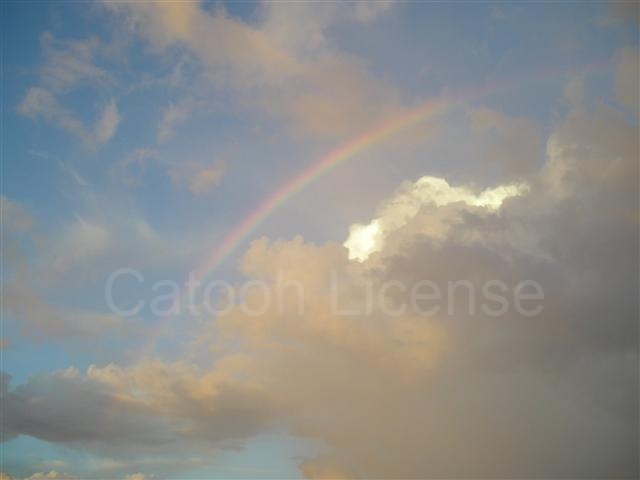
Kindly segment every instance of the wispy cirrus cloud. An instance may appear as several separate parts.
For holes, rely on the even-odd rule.
[[[170,168],[167,173],[172,181],[178,185],[185,185],[189,191],[195,195],[200,195],[206,193],[219,184],[225,171],[225,163],[222,161],[218,161],[212,164],[208,164],[203,162],[192,161],[183,163],[179,166]]]
[[[103,46],[97,37],[90,37],[84,40],[60,40],[48,31],[41,35],[41,42],[44,59],[44,64],[41,69],[41,76],[43,83],[56,92],[64,92],[84,84],[100,85],[105,86],[115,83],[114,78],[104,69],[96,65],[95,58]]]
[[[95,150],[109,141],[116,133],[121,117],[115,100],[111,100],[104,108],[94,127],[88,127],[73,114],[70,110],[63,106],[53,94],[41,87],[33,87],[27,91],[24,98],[17,108],[22,115],[32,119],[41,119],[52,125],[65,131],[81,141],[87,148]]]
[[[113,98],[103,106],[100,115],[93,126],[89,126],[60,102],[60,96],[83,86],[89,86],[93,88],[107,88],[115,83],[114,78],[105,70],[96,65],[95,58],[103,47],[98,37],[90,37],[84,40],[60,40],[47,31],[41,37],[41,46],[44,58],[44,62],[39,72],[41,86],[35,86],[28,89],[18,108],[18,112],[31,119],[41,119],[69,133],[91,150],[96,150],[108,142],[115,134],[120,123],[121,117],[116,102]]]
[[[331,137],[361,130],[401,107],[397,93],[391,86],[369,74],[361,61],[356,57],[338,52],[327,39],[327,31],[333,25],[343,22],[369,23],[392,7],[387,2],[314,4],[289,6],[268,3],[260,6],[259,22],[254,25],[229,16],[222,7],[210,12],[197,3],[181,3],[146,4],[137,2],[105,3],[110,8],[126,17],[140,34],[160,51],[172,46],[184,48],[197,58],[205,68],[206,78],[215,85],[235,93],[240,105],[247,105],[287,122],[292,129],[301,133]],[[184,120],[189,111],[183,107],[173,106],[167,109],[159,128],[159,138],[168,138],[171,123]]]

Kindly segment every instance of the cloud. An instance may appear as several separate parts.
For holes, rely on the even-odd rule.
[[[517,118],[509,117],[497,111],[487,108],[474,108],[469,111],[469,115],[473,132],[477,134],[480,147],[480,156],[481,166],[501,176],[521,178],[535,171],[541,163],[544,155],[542,141],[537,126],[527,118]]]
[[[33,119],[41,117],[53,124],[57,124],[61,128],[75,136],[83,140],[87,140],[87,134],[82,124],[67,110],[61,105],[53,95],[43,88],[37,87],[30,88],[18,109],[21,114]]]
[[[618,58],[615,81],[615,92],[617,101],[636,115],[638,115],[640,106],[639,91],[638,85],[640,85],[640,66],[639,57],[640,53],[637,48],[628,48],[621,51]]]
[[[147,169],[150,162],[154,161],[158,161],[159,156],[157,150],[150,148],[136,148],[130,152],[121,159],[113,164],[109,170],[109,174],[112,178],[116,179],[126,185],[131,186],[135,186],[141,183],[141,178]]]
[[[158,142],[165,142],[174,136],[174,130],[176,126],[183,123],[188,119],[195,107],[195,104],[191,101],[183,101],[177,104],[171,104],[163,110],[162,116],[158,125],[157,134]]]
[[[23,205],[0,194],[0,210],[2,217],[2,230],[3,252],[4,253],[3,264],[7,273],[20,268],[26,260],[25,253],[25,247],[31,246],[29,240],[36,226],[36,221]]]
[[[408,182],[391,198],[378,208],[375,218],[365,225],[355,224],[350,227],[349,236],[343,245],[349,250],[349,258],[364,261],[373,253],[383,249],[385,240],[391,233],[403,227],[408,223],[425,207],[433,207],[437,208],[457,203],[470,207],[485,209],[491,212],[497,212],[506,199],[520,195],[528,190],[528,186],[524,184],[517,184],[505,185],[487,189],[476,195],[469,187],[452,187],[445,179],[428,176],[424,176],[413,183]],[[433,223],[430,234],[434,236],[438,236],[435,231],[439,228]],[[446,226],[440,224],[440,229]]]
[[[317,459],[309,459],[302,462],[299,467],[301,472],[305,478],[312,480],[330,479],[339,480],[347,480],[353,478],[358,478],[351,472],[346,472],[330,458],[319,458]]]
[[[80,308],[64,307],[46,302],[38,293],[28,286],[18,282],[12,282],[5,285],[6,298],[4,306],[7,316],[6,322],[12,323],[15,318],[22,334],[30,338],[40,340],[54,338],[60,340],[103,337],[108,335],[121,334],[126,331],[128,335],[134,334],[138,327],[134,322],[130,321],[125,322],[123,318],[111,313],[104,313],[94,310]]]
[[[621,0],[612,0],[608,2],[609,8],[609,14],[612,19],[619,21],[627,21],[636,24],[640,23],[640,7],[636,2]]]
[[[8,437],[23,434],[49,441],[91,448],[126,459],[132,448],[136,449],[137,454],[166,452],[167,447],[178,453],[184,452],[185,448],[193,454],[221,443],[231,445],[262,429],[270,417],[272,402],[259,386],[232,381],[233,366],[230,359],[221,363],[216,372],[208,373],[185,363],[165,364],[155,361],[146,362],[129,369],[113,365],[102,367],[90,366],[84,374],[73,368],[59,371],[51,375],[39,375],[3,394],[3,404],[11,414],[5,417],[4,427]],[[199,448],[195,440],[204,442]]]
[[[77,185],[81,187],[85,187],[89,186],[88,181],[81,176],[73,167],[63,162],[60,162],[60,166],[62,170],[68,173]]]
[[[104,109],[102,115],[95,128],[95,142],[99,145],[106,143],[113,137],[121,120],[118,110],[118,108],[114,100],[111,100]]]
[[[282,269],[283,280],[299,280],[305,287],[305,316],[297,316],[295,294],[284,299],[284,315],[277,315],[273,305],[256,320],[237,310],[219,320],[201,344],[210,346],[216,337],[252,354],[254,361],[246,366],[251,377],[266,379],[273,395],[284,400],[295,433],[321,439],[333,452],[315,468],[302,464],[308,476],[356,473],[360,477],[390,478],[477,477],[491,478],[572,477],[595,476],[629,478],[637,477],[637,305],[634,292],[638,289],[637,132],[623,115],[607,107],[591,112],[579,107],[555,127],[548,140],[545,166],[527,178],[530,190],[524,195],[512,197],[495,212],[447,200],[479,194],[441,182],[444,200],[404,216],[384,244],[377,264],[349,262],[347,250],[333,243],[317,247],[298,238],[291,241],[256,241],[247,253],[243,265],[244,274],[270,283],[272,304],[276,295],[275,270]],[[452,316],[441,313],[430,319],[408,312],[392,319],[374,306],[371,316],[331,316],[328,281],[332,269],[339,271],[338,305],[365,312],[366,282],[373,282],[373,292],[386,280],[400,280],[409,288],[425,278],[445,287],[449,280],[468,279],[480,290],[486,280],[501,279],[510,293],[521,279],[535,279],[545,288],[544,310],[536,319],[522,317],[513,310],[503,317],[469,316],[466,296],[456,297]],[[258,288],[246,298],[249,308],[259,309],[265,300]],[[407,294],[390,288],[388,306],[408,301]],[[403,210],[395,195],[382,204]],[[557,456],[569,444],[574,455]],[[427,311],[431,302],[420,304]]]
[[[389,0],[371,0],[367,1],[359,2],[354,5],[355,9],[355,18],[361,22],[366,23],[373,21],[382,15],[388,10],[394,6],[394,2]]]
[[[240,108],[252,108],[284,121],[293,131],[307,135],[336,136],[363,130],[391,114],[402,110],[397,93],[389,84],[370,75],[358,57],[338,52],[327,39],[327,32],[334,24],[354,22],[362,24],[372,21],[388,9],[388,3],[345,3],[284,5],[267,3],[260,6],[258,23],[247,23],[228,15],[221,7],[210,12],[196,3],[160,3],[123,2],[105,4],[118,13],[161,53],[171,47],[186,49],[204,66],[206,79],[215,87],[233,93]],[[166,112],[157,134],[161,140],[170,136],[172,124],[184,120],[188,113],[184,106],[172,105]]]
[[[243,303],[224,316],[192,324],[180,363],[148,359],[126,366],[111,364],[36,376],[4,393],[7,435],[25,435],[111,455],[195,452],[212,448],[238,448],[248,438],[274,425],[286,425],[294,435],[316,439],[329,450],[321,458],[304,460],[299,468],[309,477],[421,478],[464,477],[503,478],[637,478],[638,306],[637,129],[627,116],[603,104],[592,110],[576,105],[554,128],[546,142],[545,164],[527,177],[527,194],[514,185],[492,188],[453,186],[445,179],[432,177],[406,184],[382,204],[375,217],[390,228],[379,252],[362,263],[349,259],[349,249],[334,242],[316,246],[300,237],[289,240],[257,239],[248,249],[240,266],[242,275],[265,282],[272,300],[261,317],[252,317],[242,307],[258,310],[265,304],[261,289],[249,289]],[[450,280],[470,280],[478,295],[485,281],[497,278],[506,285],[505,297],[511,299],[516,285],[525,278],[537,281],[545,289],[544,309],[537,317],[526,317],[512,308],[504,316],[492,317],[477,306],[474,316],[469,315],[469,296],[465,289],[456,290],[451,316],[443,309],[429,318],[410,308],[396,317],[386,313],[376,299],[369,315],[335,315],[331,309],[331,270],[338,271],[337,307],[366,312],[368,281],[376,293],[387,280],[399,280],[410,288],[427,278],[444,288]],[[300,316],[294,287],[284,293],[281,314],[277,312],[278,268],[284,281],[297,280],[305,286],[304,314]],[[407,293],[392,287],[381,297],[390,309],[408,301]],[[418,306],[427,311],[433,304],[424,299]],[[571,455],[557,455],[570,447]]]
[[[11,475],[5,472],[0,472],[0,480],[75,480],[79,477],[74,476],[54,470],[51,470],[47,472],[38,472],[33,474],[28,477],[19,478]],[[155,476],[141,473],[133,473],[125,476],[123,480],[153,480]]]
[[[128,186],[137,186],[142,184],[142,177],[152,166],[163,169],[169,179],[177,186],[184,187],[195,195],[201,195],[208,192],[219,184],[226,170],[225,161],[206,162],[193,160],[177,162],[171,162],[161,156],[158,150],[151,148],[137,148],[130,152],[121,159],[113,164],[109,171],[110,176]]]
[[[128,475],[124,479],[126,480],[151,480],[155,477],[153,475],[149,475],[141,473],[136,473]]]
[[[104,253],[109,249],[112,241],[112,235],[108,228],[103,225],[91,223],[86,221],[80,217],[77,217],[75,222],[70,225],[64,233],[63,237],[58,240],[59,244],[55,248],[55,258],[52,259],[54,268],[59,271],[65,271],[72,267],[73,265]]]
[[[575,94],[567,117],[555,124],[541,151],[535,126],[490,109],[475,109],[469,117],[478,135],[496,135],[487,146],[508,178],[474,185],[459,184],[447,176],[426,176],[406,183],[380,204],[369,224],[352,226],[346,245],[329,242],[318,246],[301,238],[254,241],[242,259],[241,275],[266,282],[272,301],[260,317],[249,316],[243,308],[260,309],[264,303],[263,292],[255,288],[226,316],[179,324],[187,344],[171,338],[178,362],[150,358],[36,375],[13,388],[3,376],[4,429],[8,438],[25,435],[119,459],[118,467],[141,458],[164,456],[168,464],[190,455],[240,448],[247,439],[276,425],[286,427],[292,434],[318,440],[327,450],[321,457],[302,461],[299,469],[310,478],[585,478],[638,478],[638,368],[638,142],[637,125],[624,114],[603,104],[589,110]],[[313,34],[300,45],[290,40],[301,35],[287,15],[306,17],[297,10],[265,13],[266,17],[248,25],[219,12],[208,13],[194,3],[153,5],[140,3],[130,6],[134,20],[157,48],[186,45],[209,63],[215,83],[233,80],[276,94],[272,105],[278,104],[280,85],[305,84],[290,100],[301,100],[294,118],[311,131],[343,131],[340,114],[322,101],[344,86],[336,101],[366,117],[360,101],[369,97],[367,86],[351,105],[348,98],[368,76],[350,57],[334,56],[326,27],[336,22],[334,6],[319,6],[308,27]],[[442,312],[427,318],[410,309],[394,318],[374,303],[369,314],[337,316],[331,310],[331,271],[339,272],[338,305],[366,312],[369,284],[376,292],[387,280],[401,280],[409,289],[425,278],[443,287],[451,280],[469,280],[479,293],[485,280],[503,280],[509,299],[520,280],[533,279],[545,288],[544,312],[532,319],[511,310],[504,317],[468,313],[469,297],[457,290],[452,316]],[[62,271],[84,266],[97,274],[96,259],[133,258],[156,266],[180,248],[128,212],[79,217],[61,230],[52,243],[52,265]],[[35,325],[47,335],[62,332],[86,335],[122,327],[113,317],[92,318],[85,310],[58,308],[40,298],[31,286],[15,283],[7,304],[26,326]],[[168,176],[197,195],[218,183],[221,172],[213,165],[195,162],[169,168]],[[300,315],[294,288],[284,294],[282,315],[277,312],[278,268],[284,279],[304,284],[304,315]],[[122,161],[123,176],[136,166],[142,169],[156,154],[142,148]],[[64,111],[54,97],[34,98],[36,116],[48,109]],[[391,308],[407,301],[407,293],[393,287],[382,298]],[[195,37],[218,40],[226,47],[210,53],[212,42],[195,43]],[[19,227],[23,212],[3,199]],[[186,238],[182,248],[198,251],[192,238]],[[527,145],[524,152],[512,146],[514,141]],[[253,58],[263,52],[267,60]]]
[[[121,120],[116,103],[112,99],[105,107],[99,120],[93,129],[88,128],[57,100],[55,96],[45,89],[38,87],[31,87],[18,107],[19,113],[31,119],[42,119],[54,126],[65,131],[84,143],[87,148],[96,149],[108,142],[114,135]]]
[[[63,40],[55,38],[51,33],[45,32],[41,37],[41,45],[44,58],[44,63],[40,71],[41,85],[29,89],[18,108],[19,113],[32,119],[40,118],[72,135],[85,144],[87,148],[94,150],[107,143],[114,135],[121,120],[116,102],[112,98],[104,108],[94,127],[86,126],[76,115],[60,103],[59,97],[84,85],[95,87],[105,87],[114,84],[114,78],[106,71],[94,64],[95,57],[106,49],[96,36],[83,40]]]
[[[193,161],[191,162],[185,162],[179,166],[170,168],[167,173],[172,181],[179,185],[186,185],[189,191],[195,195],[200,195],[206,193],[219,184],[223,175],[225,170],[224,163],[220,161],[213,165]]]
[[[113,79],[108,72],[94,64],[94,58],[101,48],[100,40],[96,37],[91,37],[85,40],[70,41],[57,39],[50,32],[45,32],[41,37],[41,44],[45,60],[41,72],[42,82],[56,92],[64,92],[84,84],[95,86],[99,85],[104,86],[114,83]]]
[[[59,220],[55,229],[44,236],[34,223],[19,204],[2,198],[11,208],[2,207],[5,212],[4,248],[8,258],[5,264],[4,290],[7,294],[3,305],[7,324],[16,327],[15,331],[31,340],[40,341],[44,339],[76,346],[79,339],[102,337],[112,339],[134,338],[146,332],[138,317],[124,319],[110,312],[105,304],[105,283],[113,271],[124,266],[141,270],[148,281],[161,270],[165,279],[168,270],[177,269],[182,270],[194,261],[193,256],[201,255],[212,236],[210,232],[193,234],[160,234],[129,208],[120,208],[115,199],[96,194],[89,187],[81,187],[80,192],[83,208],[82,216],[76,213],[69,221]],[[126,302],[135,298],[136,292],[115,293],[116,305],[125,306]],[[69,291],[74,291],[73,299],[66,296]],[[24,255],[27,249],[31,255]]]
[[[0,195],[0,210],[2,211],[3,219],[3,228],[7,228],[12,232],[22,232],[30,230],[34,225],[34,219],[21,204],[12,201],[3,195]]]
[[[53,470],[47,472],[41,472],[35,473],[25,479],[26,480],[74,480],[76,477],[60,472]]]

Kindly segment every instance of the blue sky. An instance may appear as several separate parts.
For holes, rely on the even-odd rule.
[[[437,476],[582,476],[586,470],[606,476],[630,476],[628,431],[616,436],[617,422],[629,425],[632,394],[625,389],[638,346],[622,341],[636,312],[625,291],[637,296],[637,273],[619,265],[637,265],[637,170],[638,10],[634,2],[249,2],[7,2],[2,3],[3,98],[2,153],[3,269],[2,367],[7,420],[2,470],[16,479],[53,471],[51,478],[329,478],[341,475],[406,478]],[[299,328],[267,318],[263,327],[249,327],[235,310],[229,321],[184,315],[172,320],[150,351],[143,348],[164,322],[148,309],[125,319],[112,314],[105,298],[106,279],[118,268],[134,268],[145,276],[144,284],[123,277],[114,290],[117,305],[128,308],[157,294],[149,287],[162,278],[181,282],[206,259],[229,232],[289,180],[338,147],[430,100],[463,94],[465,100],[359,153],[309,184],[260,223],[210,275],[232,283],[268,279],[280,267],[316,286],[336,264],[347,271],[354,292],[365,278],[388,279],[392,273],[413,281],[447,267],[445,276],[530,275],[555,292],[539,325],[496,326],[484,341],[463,340],[458,325],[443,327],[406,319],[402,327],[387,327],[384,316],[351,332],[314,310]],[[442,429],[461,449],[475,437],[466,427],[453,427],[456,407],[470,411],[505,401],[509,426],[496,435],[523,433],[518,398],[499,392],[528,387],[550,401],[549,411],[532,412],[528,422],[548,422],[565,411],[552,386],[566,384],[565,399],[620,389],[595,407],[579,404],[553,445],[568,448],[580,438],[575,461],[549,461],[550,453],[536,446],[529,460],[515,447],[512,464],[495,462],[500,440],[457,467],[450,443],[434,444],[427,427]],[[366,261],[354,261],[345,242],[361,225],[385,225]],[[497,211],[474,204],[484,190],[508,185],[523,187]],[[460,399],[474,382],[468,378],[483,378],[496,388],[469,407]],[[573,323],[615,304],[606,336],[597,318],[565,338]],[[431,411],[452,422],[441,424],[417,409],[421,398],[434,398]],[[604,405],[614,410],[580,430],[576,426]],[[460,394],[451,402],[418,386],[431,385]],[[446,180],[444,189],[422,191],[424,176]],[[603,443],[617,449],[600,463],[590,459]],[[556,358],[557,378],[544,378],[547,358]],[[375,392],[382,410],[357,405]],[[614,289],[603,282],[618,266],[623,269]],[[474,417],[467,420],[479,433],[492,426]],[[387,390],[379,390],[390,364],[395,370]],[[432,460],[429,467],[407,452],[413,450]],[[460,374],[466,388],[442,379]],[[509,370],[502,384],[495,377],[501,369]],[[395,407],[415,415],[394,417]],[[360,427],[366,439],[350,441]],[[494,361],[482,349],[497,349]],[[488,370],[471,375],[486,360]],[[524,381],[515,374],[523,361]],[[316,309],[324,296],[309,301]],[[608,368],[621,374],[611,381]]]

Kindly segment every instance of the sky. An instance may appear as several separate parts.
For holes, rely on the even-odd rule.
[[[2,215],[2,317],[0,337],[2,420],[0,479],[197,479],[635,478],[639,477],[638,216],[639,8],[636,2],[451,2],[385,1],[280,2],[6,1],[1,3],[2,95],[0,211]],[[413,297],[420,284],[441,289],[441,296]],[[534,285],[544,297],[515,301],[518,292],[532,295]],[[189,277],[200,282],[189,309]],[[237,293],[232,303],[221,285]],[[449,282],[467,282],[453,291]]]

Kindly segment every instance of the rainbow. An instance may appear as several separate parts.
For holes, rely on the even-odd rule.
[[[205,280],[266,218],[309,184],[346,161],[375,146],[404,130],[445,113],[454,107],[494,93],[535,84],[548,79],[583,74],[589,71],[610,67],[612,63],[608,60],[577,68],[565,67],[547,70],[536,75],[531,75],[518,80],[490,84],[453,95],[447,95],[432,99],[343,144],[326,155],[292,178],[263,202],[242,221],[234,227],[195,270],[195,278],[200,281]],[[149,353],[156,341],[168,327],[171,316],[167,316],[144,346],[143,351]],[[180,304],[185,298],[187,291],[183,290],[180,295]]]
[[[219,244],[196,270],[196,279],[203,280],[209,276],[268,216],[305,187],[331,170],[362,152],[379,144],[400,132],[444,113],[456,106],[495,93],[538,83],[547,79],[562,78],[568,75],[579,75],[611,65],[610,60],[590,64],[580,67],[561,67],[546,70],[537,74],[513,80],[488,84],[481,87],[459,92],[455,95],[444,96],[430,100],[343,144],[295,176],[269,197],[223,238]]]
[[[200,281],[205,280],[267,217],[312,182],[342,163],[409,127],[416,125],[445,112],[456,104],[464,101],[467,96],[462,96],[455,100],[448,98],[442,98],[429,101],[390,121],[343,144],[292,178],[266,200],[224,237],[217,247],[195,271],[195,280]],[[146,356],[152,352],[158,339],[166,333],[172,316],[171,315],[164,318],[140,350],[142,356]],[[178,300],[180,306],[188,294],[188,289],[183,289]]]
[[[331,170],[362,152],[387,139],[400,131],[417,124],[444,112],[460,101],[456,102],[449,100],[442,99],[429,101],[417,108],[349,141],[331,152],[292,178],[227,234],[217,247],[196,270],[196,278],[202,280],[212,273],[250,234],[257,227],[273,212],[308,185]]]

